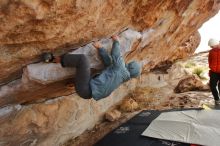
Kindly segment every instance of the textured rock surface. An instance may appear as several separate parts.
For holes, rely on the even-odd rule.
[[[32,104],[25,106],[15,105],[17,106],[9,106],[1,109],[0,112],[0,145],[9,145],[13,146],[18,144],[29,145],[40,145],[47,146],[58,145],[64,142],[70,138],[75,137],[79,135],[86,130],[92,128],[97,122],[101,120],[105,112],[113,105],[117,103],[123,99],[123,97],[127,95],[127,93],[134,89],[137,84],[137,80],[131,80],[119,88],[113,93],[109,97],[97,102],[93,100],[85,100],[74,94],[67,96],[60,97],[56,99],[46,101],[46,102],[36,104]]]
[[[175,71],[171,70],[167,76],[161,75],[144,76],[139,83],[137,80],[132,80],[123,85],[107,98],[97,102],[93,100],[83,100],[76,95],[73,90],[64,87],[70,79],[68,76],[74,74],[74,70],[66,71],[70,74],[47,74],[49,69],[56,69],[57,73],[61,70],[60,66],[53,66],[45,69],[43,65],[31,63],[39,63],[41,54],[47,51],[51,51],[58,55],[71,51],[76,53],[82,52],[91,57],[92,67],[96,68],[100,68],[96,55],[92,50],[90,42],[101,39],[102,44],[105,44],[108,49],[111,43],[108,38],[111,34],[120,33],[121,43],[126,61],[134,59],[142,61],[143,67],[143,73],[148,71],[160,63],[170,61],[188,56],[194,51],[200,40],[197,30],[201,25],[219,11],[220,0],[206,0],[202,1],[196,0],[138,0],[134,1],[128,0],[58,0],[54,1],[50,0],[2,0],[0,3],[0,66],[1,70],[0,75],[0,107],[10,104],[15,104],[0,109],[0,145],[58,145],[71,137],[75,137],[79,135],[88,128],[92,128],[103,116],[104,112],[111,106],[122,100],[125,95],[137,85],[142,87],[152,84],[156,87],[162,87],[169,83],[170,80],[174,80],[173,85],[176,85],[179,78],[170,76]],[[44,69],[45,73],[35,69]],[[40,73],[42,78],[38,78],[38,73]],[[48,101],[43,101],[50,98],[55,98]]]
[[[176,93],[180,93],[190,91],[203,90],[205,89],[203,89],[205,85],[202,82],[197,76],[193,75],[189,76],[181,80],[180,80],[178,84],[174,90]]]
[[[30,63],[37,61],[41,53],[50,50],[59,54],[87,43],[93,40],[101,38],[105,36],[109,36],[114,33],[121,31],[126,28],[132,28],[143,33],[142,43],[135,47],[135,51],[129,57],[136,57],[145,61],[146,65],[145,69],[147,70],[159,62],[172,58],[177,58],[183,54],[175,50],[190,38],[201,25],[205,21],[216,13],[219,8],[219,0],[206,0],[202,1],[192,0],[187,0],[183,1],[177,0],[172,1],[170,0],[159,1],[149,0],[150,1],[142,0],[133,1],[129,0],[106,0],[108,1],[94,0],[89,1],[83,0],[60,0],[56,1],[46,0],[33,0],[35,1],[21,0],[12,1],[4,0],[0,2],[0,64],[1,71],[0,78],[2,84],[20,76],[21,68]]]
[[[45,98],[49,98],[58,97],[64,95],[68,95],[74,92],[64,86],[68,83],[68,79],[70,83],[72,81],[69,79],[74,77],[75,69],[73,68],[62,68],[60,64],[50,63],[44,63],[40,62],[42,63],[31,64],[27,66],[27,67],[23,69],[22,79],[15,81],[1,87],[0,90],[0,107],[3,106],[15,103],[19,103],[34,102],[38,100],[41,100]],[[121,50],[125,57],[126,55],[131,50],[134,43],[136,43],[141,36],[141,34],[135,31],[129,29],[120,34]],[[78,49],[69,53],[73,54],[77,54],[81,53],[87,55],[90,61],[91,68],[100,69],[103,67],[101,61],[99,56],[98,58],[97,50],[91,45],[93,44],[89,44],[85,46]],[[111,39],[102,39],[101,42],[104,47],[110,52],[112,43]]]
[[[53,99],[38,103],[27,105],[17,105],[1,108],[0,113],[0,144],[5,145],[14,145],[18,144],[29,145],[41,145],[45,146],[52,145],[58,145],[64,142],[70,138],[76,137],[86,130],[91,128],[101,120],[104,114],[110,107],[123,99],[126,95],[137,87],[148,87],[149,91],[143,91],[147,92],[146,97],[136,98],[136,101],[145,100],[147,105],[152,100],[156,105],[159,102],[154,100],[157,99],[163,100],[162,97],[172,94],[171,90],[175,87],[180,79],[185,76],[185,71],[178,71],[179,67],[178,62],[169,69],[168,73],[160,73],[152,74],[154,73],[145,74],[140,78],[131,80],[121,86],[107,98],[104,99],[97,102],[93,100],[85,100],[74,94]],[[134,110],[139,107],[134,100],[128,100],[122,105],[126,111]],[[153,92],[149,86],[155,87],[160,94]],[[202,62],[200,59],[204,60],[204,58],[195,58],[198,62]],[[51,92],[53,88],[51,87],[44,87]],[[42,89],[35,93],[36,94],[39,92],[45,94]],[[153,93],[156,99],[149,98],[153,96]],[[33,92],[31,96],[36,96]],[[207,61],[207,55],[205,55]]]

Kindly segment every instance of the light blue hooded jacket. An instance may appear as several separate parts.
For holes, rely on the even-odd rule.
[[[104,48],[100,48],[99,51],[99,53],[101,57],[106,68],[107,69],[103,70],[101,74],[96,77],[91,79],[90,82],[90,87],[92,91],[92,97],[96,100],[97,100],[101,99],[110,95],[112,91],[116,89],[120,84],[130,79],[130,74],[128,70],[125,65],[125,63],[121,54],[120,50],[120,46],[118,41],[114,41],[113,44],[111,52],[111,57]]]

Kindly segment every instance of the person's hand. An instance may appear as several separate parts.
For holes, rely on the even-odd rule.
[[[93,46],[97,49],[101,48],[102,47],[100,43],[99,42],[95,42],[94,44],[93,42]]]
[[[112,40],[116,41],[120,40],[119,39],[117,35],[113,35],[112,37],[111,35]]]

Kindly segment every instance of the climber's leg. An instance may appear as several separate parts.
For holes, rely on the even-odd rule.
[[[210,88],[213,96],[216,102],[216,100],[219,100],[219,93],[217,89],[217,85],[219,80],[219,75],[217,73],[211,72],[210,73]]]
[[[62,56],[61,63],[63,67],[76,67],[76,73],[74,82],[76,91],[82,98],[87,99],[91,98],[91,91],[89,83],[90,81],[90,66],[88,58],[83,54],[64,54],[66,55]]]

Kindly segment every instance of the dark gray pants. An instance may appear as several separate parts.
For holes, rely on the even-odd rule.
[[[211,71],[210,72],[210,88],[215,100],[219,100],[219,94],[218,90],[219,90],[220,73],[215,73]]]
[[[90,66],[88,58],[83,54],[66,54],[61,57],[61,65],[64,67],[75,67],[76,69],[76,74],[74,80],[75,88],[78,95],[85,99],[89,99],[93,97],[92,96],[89,81],[90,83]]]

